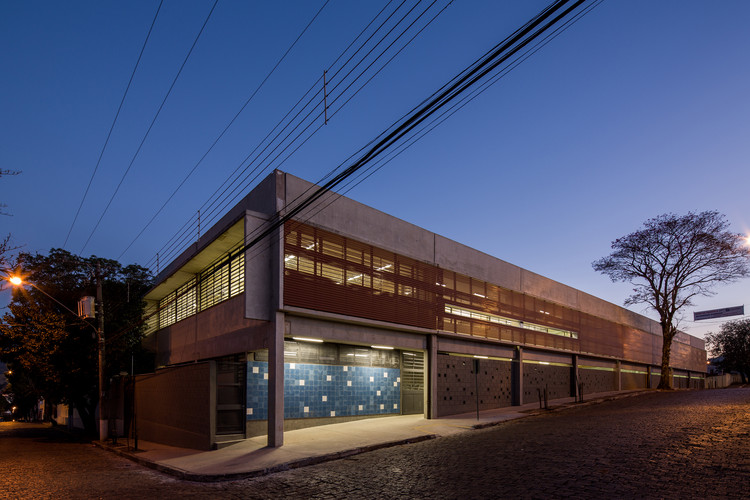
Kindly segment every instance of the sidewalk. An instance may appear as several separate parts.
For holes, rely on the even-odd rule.
[[[590,395],[584,403],[575,403],[574,398],[566,398],[550,401],[549,410],[540,409],[539,403],[481,411],[478,418],[475,412],[427,420],[421,415],[408,415],[376,418],[336,424],[332,424],[284,432],[284,446],[277,448],[266,447],[266,436],[254,437],[218,450],[203,451],[173,447],[139,440],[139,451],[130,451],[122,438],[115,447],[110,442],[94,442],[98,446],[128,458],[140,464],[185,480],[198,481],[217,481],[249,478],[337,459],[382,448],[417,442],[499,424],[506,421],[546,412],[639,394],[645,391],[612,392]]]

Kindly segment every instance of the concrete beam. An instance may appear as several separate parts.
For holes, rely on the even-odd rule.
[[[284,313],[276,313],[272,337],[269,341],[269,354],[268,358],[269,368],[268,391],[268,421],[267,446],[272,447],[279,447],[283,445],[284,413]]]

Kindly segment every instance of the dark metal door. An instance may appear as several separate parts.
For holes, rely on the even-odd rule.
[[[402,414],[419,414],[424,413],[424,355],[420,352],[409,352],[403,351],[402,356],[401,379],[401,396]]]
[[[216,411],[216,434],[243,434],[245,430],[246,361],[244,355],[237,355],[218,359],[216,365],[217,402]]]

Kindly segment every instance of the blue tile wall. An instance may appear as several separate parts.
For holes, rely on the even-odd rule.
[[[390,414],[400,414],[400,370],[391,368],[284,363],[284,418],[303,418]],[[268,418],[268,362],[249,361],[247,365],[247,420],[263,420]]]

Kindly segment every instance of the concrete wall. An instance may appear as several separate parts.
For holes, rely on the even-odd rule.
[[[357,318],[327,316],[332,319],[327,321],[320,318],[294,316],[288,315],[285,330],[286,336],[311,337],[333,342],[368,345],[386,345],[401,349],[422,350],[426,349],[426,337],[423,335],[388,329],[383,329],[370,326],[354,324]]]
[[[713,389],[720,388],[724,388],[728,387],[733,384],[738,384],[742,382],[741,375],[737,374],[724,374],[722,375],[717,375],[706,377],[705,382],[705,388],[709,388]]]
[[[139,439],[180,447],[207,450],[212,447],[215,412],[215,368],[212,363],[206,362],[164,369],[152,374],[136,376],[135,407],[137,431]]]
[[[157,366],[162,366],[224,356],[242,352],[267,348],[267,337],[270,326],[269,322],[245,318],[245,294],[241,294],[156,332]]]
[[[245,278],[244,282],[245,292],[245,317],[255,319],[271,321],[272,301],[272,289],[268,283],[272,283],[271,250],[268,245],[260,244],[245,253]],[[246,239],[250,238],[263,228],[269,218],[261,214],[247,211],[245,215],[245,229]]]

